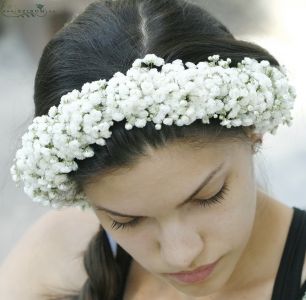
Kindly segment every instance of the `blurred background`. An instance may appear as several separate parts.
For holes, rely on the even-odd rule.
[[[9,252],[24,233],[39,217],[50,210],[33,202],[24,193],[21,187],[17,188],[11,179],[9,171],[15,152],[20,145],[22,135],[32,120],[34,113],[33,92],[35,74],[43,48],[53,35],[68,21],[74,16],[82,12],[91,1],[79,0],[70,1],[66,0],[38,1],[23,0],[7,1],[0,0],[0,88],[1,92],[0,103],[0,257],[0,264]],[[267,192],[288,205],[306,209],[306,196],[304,189],[306,182],[306,91],[304,82],[306,66],[304,55],[306,48],[304,29],[306,25],[305,15],[306,11],[306,0],[272,0],[268,1],[258,0],[193,0],[192,2],[202,5],[224,23],[238,38],[257,43],[273,54],[282,64],[286,65],[291,79],[296,88],[298,96],[293,115],[294,119],[292,127],[280,126],[275,136],[268,134],[264,137],[264,144],[261,152],[255,156],[256,173],[257,179]]]

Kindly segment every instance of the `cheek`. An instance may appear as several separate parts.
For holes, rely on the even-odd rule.
[[[220,215],[220,234],[222,234],[222,240],[227,243],[228,246],[233,249],[238,248],[244,247],[248,241],[250,237],[252,230],[254,222],[255,212],[255,208],[253,204],[256,201],[248,201],[251,199],[242,198],[244,199],[240,199],[241,203],[224,210],[224,214]]]
[[[139,263],[144,266],[152,261],[152,254],[157,248],[154,237],[149,228],[142,230],[139,227],[137,230],[136,228],[129,230],[120,232],[116,232],[111,235],[121,247],[127,252]]]
[[[249,239],[253,226],[253,212],[242,211],[240,206],[231,206],[233,207],[220,209],[215,216],[213,213],[205,218],[203,216],[195,218],[193,218],[193,222],[197,222],[198,226],[198,230],[206,244],[207,248],[206,251],[211,254],[216,251],[221,255],[233,250],[243,248]]]
[[[236,249],[243,248],[249,240],[253,227],[256,209],[256,190],[251,180],[248,182],[244,181],[245,184],[243,189],[236,183],[240,181],[236,178],[235,182],[229,182],[229,191],[227,191],[223,201],[219,204],[206,208],[200,208],[193,217],[194,223],[196,220],[198,229],[209,248],[226,252]]]
[[[111,226],[112,221],[105,217],[101,218],[100,216],[99,221],[102,226],[108,233],[117,244],[118,244],[125,250],[126,250],[129,254],[132,249],[138,245],[139,245],[139,239],[136,237],[138,236],[132,233],[134,233],[133,228],[124,229],[118,228],[120,229],[113,229]]]

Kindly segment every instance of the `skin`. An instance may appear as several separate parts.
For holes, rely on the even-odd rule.
[[[134,291],[140,284],[150,287],[149,292],[156,296],[162,294],[184,300],[201,299],[224,299],[232,294],[237,298],[237,291],[250,290],[264,281],[268,282],[275,277],[283,243],[286,238],[286,231],[292,215],[292,210],[271,200],[257,188],[253,164],[253,153],[249,143],[219,143],[209,144],[201,149],[194,149],[186,144],[173,143],[159,150],[148,150],[149,156],[140,159],[134,167],[129,169],[121,169],[114,173],[101,177],[86,185],[84,190],[101,224],[117,243],[131,255],[135,262],[133,269],[136,277],[130,281]],[[176,281],[163,274],[190,270],[214,262],[220,260],[212,274],[203,282],[195,284],[184,284]],[[131,222],[134,218],[117,216],[96,208],[98,205],[113,211],[137,217],[141,216],[140,221],[133,227],[115,229],[111,227],[113,220],[122,223]],[[178,207],[200,184],[208,175],[220,165],[223,166],[209,183],[196,194],[192,200]],[[211,198],[219,192],[225,183],[227,187],[223,200],[219,203],[213,203],[209,206],[202,206],[199,201]],[[277,218],[286,220],[283,226],[273,226]],[[271,240],[271,235],[278,231],[279,239]],[[278,211],[274,218],[272,211]],[[253,141],[258,137],[250,136]]]

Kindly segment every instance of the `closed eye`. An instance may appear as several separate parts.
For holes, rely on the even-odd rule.
[[[204,207],[208,207],[217,204],[221,204],[224,199],[225,194],[229,191],[229,189],[227,183],[225,183],[219,192],[212,197],[208,199],[197,199],[195,202],[200,205]],[[125,229],[135,227],[140,221],[143,217],[137,217],[139,218],[135,218],[129,222],[123,223],[113,220],[112,223],[111,228],[115,230],[121,229]]]

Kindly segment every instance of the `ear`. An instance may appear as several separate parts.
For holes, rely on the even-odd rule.
[[[244,127],[243,129],[250,140],[252,142],[253,146],[253,151],[255,154],[258,150],[258,147],[262,144],[263,140],[263,134],[255,133],[254,132],[252,128],[248,127]]]

